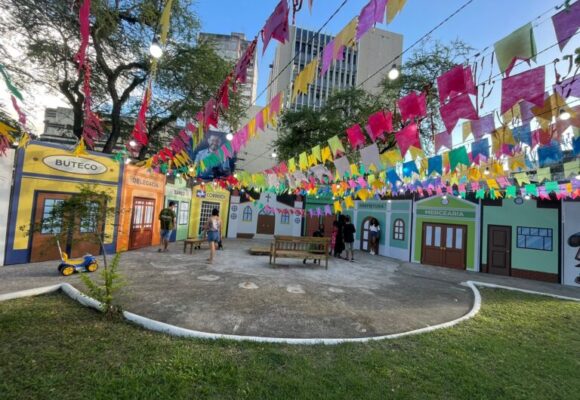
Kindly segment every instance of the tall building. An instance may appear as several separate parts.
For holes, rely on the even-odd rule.
[[[299,94],[293,103],[287,105],[293,110],[303,107],[320,108],[333,91],[359,86],[370,93],[377,93],[382,79],[390,71],[391,66],[384,68],[386,64],[395,64],[400,67],[401,60],[392,61],[402,53],[403,36],[395,33],[373,28],[362,37],[355,47],[344,49],[344,59],[334,63],[324,76],[320,76],[320,68],[313,83],[309,87],[307,95]],[[322,55],[324,47],[335,37],[293,26],[290,29],[290,40],[284,44],[277,47],[269,78],[268,101],[281,90],[289,89],[291,83],[302,69],[312,60]]]
[[[244,33],[231,33],[230,35],[206,33],[199,33],[199,40],[211,43],[219,56],[226,60],[234,62],[238,60],[244,53],[251,42],[245,38]],[[257,51],[253,62],[248,69],[247,83],[240,85],[242,95],[248,105],[252,104],[256,101],[258,76],[257,59]]]

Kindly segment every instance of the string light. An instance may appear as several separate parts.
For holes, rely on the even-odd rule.
[[[395,80],[400,76],[400,72],[397,67],[394,63],[391,69],[388,73],[388,78],[391,80]]]
[[[559,118],[564,121],[566,121],[570,119],[571,118],[571,114],[567,111],[565,109],[561,109]]]
[[[226,138],[228,141],[232,141],[234,137],[232,133],[228,133],[226,134]]]
[[[135,140],[130,140],[129,144],[131,147],[135,147],[137,144]]]
[[[149,49],[150,53],[153,58],[158,59],[163,55],[163,50],[156,36],[152,42]]]
[[[524,196],[525,200],[530,200],[531,199],[530,195],[527,194]]]
[[[277,157],[277,153],[276,152],[272,152],[271,156],[273,157],[271,158],[276,158]]]

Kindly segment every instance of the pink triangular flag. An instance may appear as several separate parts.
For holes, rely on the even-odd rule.
[[[508,111],[521,100],[525,100],[534,104],[541,108],[544,104],[545,76],[545,65],[537,68],[526,71],[522,73],[504,78],[502,82],[502,89],[501,112],[502,115]]]
[[[451,135],[445,131],[434,136],[435,152],[438,152],[441,147],[445,147],[450,150],[452,147],[452,135]]]
[[[552,20],[560,49],[561,51],[575,34],[580,26],[580,2],[576,1],[573,5],[566,7],[561,11],[553,16]]]
[[[360,126],[357,123],[346,130],[348,138],[350,144],[353,149],[356,149],[363,146],[365,143],[365,139],[362,131]]]
[[[412,123],[403,128],[403,129],[395,134],[395,138],[401,151],[401,155],[404,156],[407,152],[409,147],[414,146],[412,147],[421,148],[419,137],[418,128],[416,124]]]
[[[477,120],[478,118],[477,112],[468,94],[463,94],[453,98],[448,103],[441,106],[440,109],[441,116],[446,127],[447,132],[452,132],[459,119]]]
[[[472,71],[470,66],[464,67],[462,65],[458,65],[447,72],[438,77],[437,80],[440,102],[442,104],[450,97],[465,93],[474,95],[477,94],[477,89],[474,83]]]
[[[401,115],[401,119],[405,122],[413,119],[417,117],[424,117],[426,114],[426,97],[425,93],[417,94],[416,92],[412,92],[404,97],[398,100],[398,105]]]

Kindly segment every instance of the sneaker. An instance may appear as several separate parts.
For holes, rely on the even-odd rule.
[[[370,255],[374,255],[375,254],[374,251],[370,251]]]
[[[352,262],[354,262],[354,259],[349,260]]]

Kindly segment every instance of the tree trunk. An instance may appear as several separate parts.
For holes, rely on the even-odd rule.
[[[103,149],[103,153],[112,153],[119,138],[121,133],[121,106],[120,102],[115,102],[113,105],[110,117],[111,119],[111,131]]]
[[[73,104],[72,103],[73,109],[73,133],[79,140],[82,136],[83,130],[84,115],[83,114],[82,105],[77,102]]]

